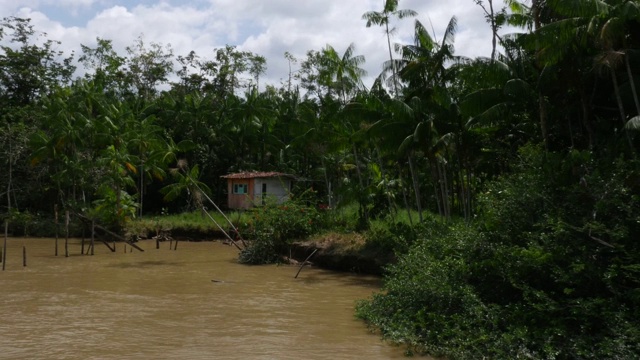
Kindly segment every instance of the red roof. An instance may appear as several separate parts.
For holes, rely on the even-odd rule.
[[[241,173],[235,173],[222,176],[220,178],[233,179],[245,179],[258,178],[281,177],[285,177],[294,178],[294,176],[289,174],[278,172],[243,172]]]

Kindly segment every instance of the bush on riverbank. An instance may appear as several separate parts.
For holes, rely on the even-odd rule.
[[[318,209],[303,199],[296,199],[279,204],[274,201],[270,201],[263,206],[255,208],[251,211],[251,218],[240,227],[240,232],[244,234],[249,241],[249,246],[240,253],[239,262],[247,264],[259,264],[272,263],[278,261],[279,255],[284,254],[293,241],[305,238],[325,227],[326,216]]]
[[[358,271],[359,266],[345,264],[346,259],[366,259],[366,263],[374,263],[379,265],[365,267],[369,269],[376,268],[375,272],[379,273],[379,267],[391,262],[396,253],[405,253],[416,238],[416,233],[410,223],[409,214],[402,212],[396,216],[372,220],[366,225],[367,230],[361,230],[362,225],[358,219],[358,204],[347,205],[339,209],[320,209],[314,205],[314,200],[303,197],[304,198],[291,200],[283,204],[270,202],[263,206],[252,209],[249,213],[251,217],[249,221],[241,223],[240,231],[250,240],[249,247],[241,252],[239,258],[240,262],[250,264],[261,264],[278,262],[283,254],[289,254],[293,243],[298,243],[298,248],[310,248],[312,243],[319,244],[317,248],[324,252],[325,257],[335,257],[334,260],[324,262],[336,264],[338,269]],[[328,251],[325,246],[328,241],[337,252]],[[306,245],[302,244],[310,235],[316,235]]]
[[[408,253],[389,269],[382,292],[359,304],[357,313],[390,340],[407,345],[410,350],[454,359],[501,358],[570,359],[636,358],[640,356],[640,247],[636,238],[640,230],[640,205],[637,163],[616,161],[612,164],[596,164],[587,153],[575,153],[563,158],[551,153],[542,153],[525,148],[521,154],[524,160],[513,173],[490,184],[480,197],[481,215],[472,226],[454,222],[444,227],[426,222],[417,230],[419,237]],[[576,176],[575,168],[585,167],[584,174]]]

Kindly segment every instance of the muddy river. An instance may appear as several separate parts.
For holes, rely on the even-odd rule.
[[[137,244],[146,251],[140,252],[118,243],[114,254],[103,244],[95,243],[95,255],[80,255],[80,240],[72,239],[69,246],[70,256],[65,258],[63,240],[59,243],[59,256],[54,256],[54,239],[9,238],[6,270],[0,273],[0,358],[6,359],[404,359],[402,349],[386,344],[376,335],[369,332],[363,322],[353,317],[356,300],[366,298],[379,289],[379,278],[332,272],[306,266],[295,280],[298,268],[293,266],[244,266],[236,263],[237,249],[217,242],[180,242],[177,250],[170,250],[168,241],[155,250],[155,242],[145,240]],[[22,266],[22,243],[27,248],[27,267]]]

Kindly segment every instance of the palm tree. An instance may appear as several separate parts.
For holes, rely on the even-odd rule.
[[[538,27],[535,36],[536,43],[539,44],[539,61],[546,66],[554,65],[565,59],[577,59],[592,58],[596,69],[602,70],[610,76],[621,122],[624,124],[628,121],[620,89],[623,85],[619,81],[616,69],[623,64],[627,73],[628,82],[636,109],[636,113],[640,115],[640,105],[630,62],[630,49],[629,39],[633,39],[632,32],[633,27],[638,25],[640,17],[640,4],[636,1],[624,1],[620,2],[597,0],[550,0],[545,4],[559,17],[542,26]],[[590,68],[582,72],[592,72]]]
[[[366,71],[359,66],[365,63],[365,57],[362,55],[354,55],[355,46],[352,42],[341,57],[331,45],[327,45],[322,51],[320,62],[321,69],[320,74],[320,81],[329,85],[329,89],[334,89],[338,91],[341,100],[343,104],[347,104],[347,97],[355,91],[363,88],[362,77],[366,76]]]
[[[393,61],[393,57],[391,43],[391,36],[396,30],[394,27],[390,28],[389,23],[392,18],[402,19],[408,17],[412,17],[417,16],[417,12],[409,9],[398,10],[398,0],[385,0],[383,10],[379,12],[375,11],[371,11],[363,14],[362,18],[367,21],[366,27],[370,27],[373,25],[383,26],[385,35],[386,35],[389,54],[389,59],[392,64],[392,74],[394,93],[395,96],[399,96],[398,82],[396,77],[397,73],[396,65]]]
[[[405,139],[400,147],[405,152],[414,149],[421,149],[424,153],[428,160],[434,186],[434,190],[440,213],[447,219],[450,215],[450,203],[448,199],[449,187],[446,173],[445,148],[447,148],[452,135],[450,130],[443,131],[437,127],[452,128],[448,122],[455,122],[454,118],[449,118],[452,101],[448,87],[453,78],[453,73],[447,65],[462,62],[461,58],[455,57],[453,43],[457,26],[457,18],[451,17],[440,43],[436,42],[429,34],[420,21],[416,20],[414,34],[414,44],[401,46],[402,59],[397,61],[400,66],[399,75],[404,82],[408,84],[405,102],[411,111],[407,112],[412,120],[411,132]]]
[[[399,66],[399,75],[403,81],[408,84],[409,98],[417,94],[425,94],[425,90],[432,90],[438,87],[444,87],[451,78],[447,66],[462,59],[453,55],[454,51],[453,43],[457,26],[457,19],[455,16],[451,18],[443,35],[442,41],[439,43],[434,40],[420,21],[416,20],[414,30],[414,44],[401,46],[400,47],[402,59],[395,61]]]
[[[182,159],[177,162],[177,167],[170,170],[176,182],[168,185],[162,188],[161,192],[164,196],[164,201],[173,201],[182,195],[186,192],[188,195],[188,200],[190,205],[197,209],[203,208],[203,197],[211,192],[210,188],[204,183],[199,180],[200,174],[200,170],[198,164],[190,168],[185,160]]]
[[[152,154],[162,147],[162,140],[160,136],[162,128],[155,124],[155,116],[151,115],[143,118],[133,124],[134,129],[127,132],[127,135],[132,137],[127,142],[131,152],[137,155],[140,160],[139,171],[139,180],[138,189],[139,205],[138,209],[140,218],[143,214],[143,210],[146,181],[145,176],[152,177],[162,180],[165,176],[164,168],[160,162],[154,162]]]
[[[485,18],[490,25],[492,32],[492,44],[491,61],[495,61],[497,53],[497,40],[501,37],[498,35],[498,31],[505,21],[506,17],[505,9],[498,10],[497,14],[494,8],[493,0],[487,0],[488,6],[489,7],[485,6],[482,0],[473,0],[477,5],[481,7],[485,14]]]

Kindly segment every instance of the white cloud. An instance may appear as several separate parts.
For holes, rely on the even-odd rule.
[[[193,49],[201,58],[213,58],[213,49],[229,44],[267,57],[268,74],[262,81],[274,84],[287,77],[289,63],[283,58],[286,50],[302,60],[308,50],[318,50],[330,43],[340,54],[353,42],[356,46],[355,55],[365,55],[367,62],[365,66],[369,74],[368,85],[379,72],[383,62],[389,58],[385,35],[380,27],[366,28],[362,15],[368,11],[379,11],[382,7],[382,0],[363,0],[346,2],[337,0],[274,0],[264,1],[242,0],[190,0],[179,2],[138,0],[134,1],[100,0],[20,0],[9,5],[2,1],[0,12],[30,18],[36,29],[48,33],[50,39],[62,41],[62,48],[79,53],[80,44],[94,46],[96,37],[112,40],[116,50],[124,56],[126,46],[132,45],[135,39],[143,33],[145,42],[153,42],[171,46],[176,55],[185,55]],[[457,15],[459,26],[455,44],[457,54],[469,56],[489,56],[491,51],[490,30],[484,19],[482,10],[470,0],[405,0],[400,2],[399,8],[416,10],[419,14],[417,18],[440,38],[451,16]],[[397,25],[398,30],[394,42],[410,43],[413,33],[413,19],[406,19]],[[58,14],[54,17],[47,14],[55,4],[59,9],[82,8],[81,12],[69,23]]]

